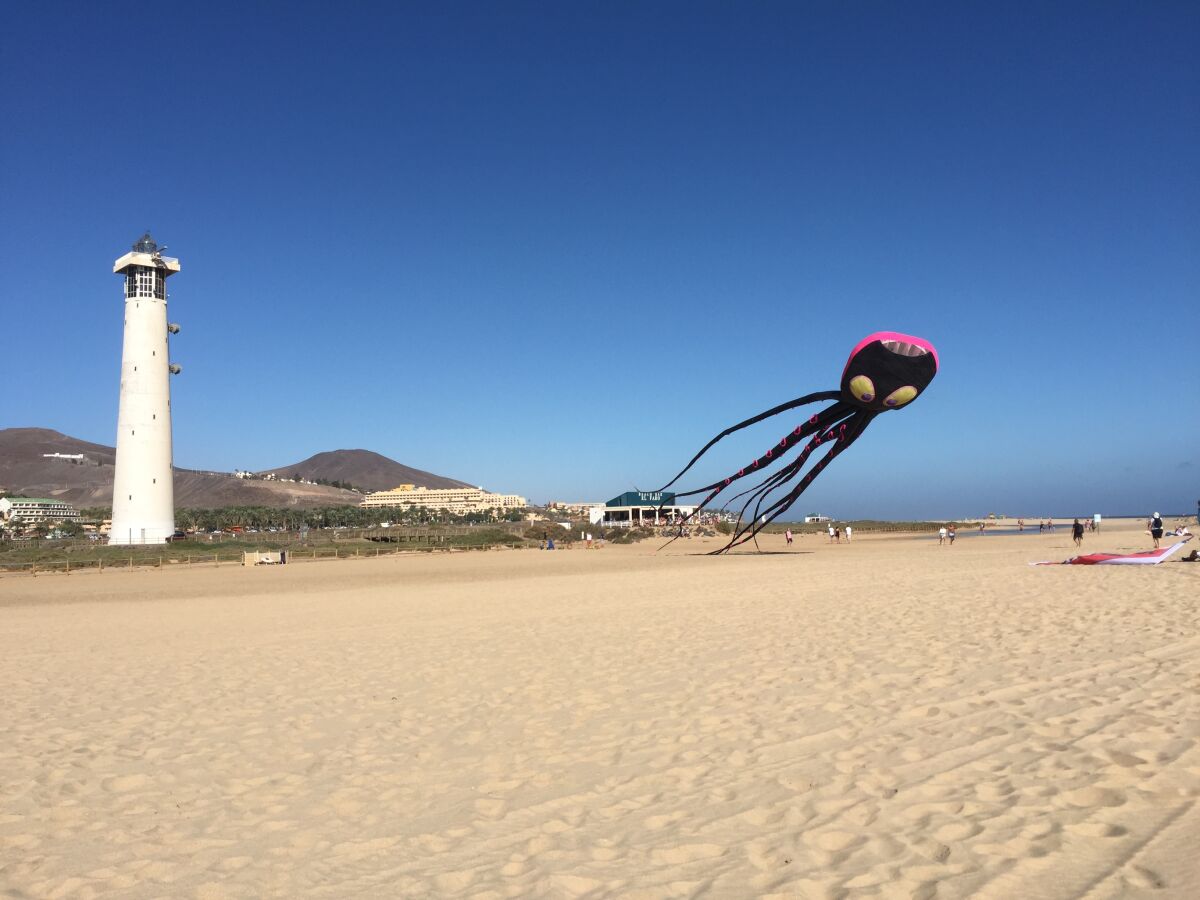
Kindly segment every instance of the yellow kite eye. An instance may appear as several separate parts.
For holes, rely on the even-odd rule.
[[[868,403],[875,399],[875,388],[871,379],[864,375],[860,375],[853,378],[849,383],[849,388],[854,397],[860,401]]]
[[[903,386],[892,392],[884,401],[884,406],[888,408],[897,408],[902,406],[914,399],[917,394],[917,389],[912,386]]]

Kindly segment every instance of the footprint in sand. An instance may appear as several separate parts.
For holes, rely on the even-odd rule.
[[[104,790],[115,793],[122,793],[139,789],[149,784],[150,779],[143,773],[123,776],[114,776],[103,781],[101,785]]]
[[[603,886],[603,883],[597,880],[580,876],[560,873],[551,876],[546,880],[551,890],[547,893],[551,896],[579,897],[594,891]],[[539,883],[540,888],[543,883]]]
[[[821,850],[831,853],[838,853],[856,846],[864,841],[863,836],[854,833],[841,831],[827,831],[823,832],[804,834],[804,840]]]
[[[992,802],[997,802],[1005,799],[1014,792],[1015,789],[1011,783],[1006,780],[998,782],[986,782],[978,784],[975,789],[976,795],[979,799]]]
[[[1126,881],[1136,887],[1154,889],[1161,889],[1167,886],[1165,879],[1154,871],[1140,866],[1130,865],[1124,876]]]
[[[744,811],[740,816],[740,818],[752,825],[760,828],[775,823],[782,817],[783,813],[781,810],[764,807],[757,807]]]
[[[941,863],[948,859],[951,854],[951,849],[948,845],[934,840],[921,839],[916,841],[912,845],[912,849],[920,855],[933,862]]]
[[[1144,760],[1131,754],[1113,750],[1103,751],[1115,765],[1128,768],[1147,764]]]
[[[1129,832],[1122,826],[1100,822],[1082,822],[1067,826],[1068,830],[1089,837],[1105,837],[1112,838],[1124,836]]]
[[[806,793],[814,789],[814,780],[810,775],[802,771],[792,771],[783,773],[777,777],[777,782],[784,788],[794,793]]]
[[[723,855],[727,852],[727,848],[714,844],[694,844],[680,845],[673,847],[656,849],[651,852],[651,859],[658,864],[679,865],[699,860],[716,858]]]
[[[439,891],[446,893],[461,891],[470,885],[475,879],[475,872],[468,870],[462,870],[436,875],[433,880]]]
[[[949,823],[942,826],[934,833],[937,839],[944,842],[953,842],[966,840],[982,832],[982,827],[976,823],[967,821]]]
[[[507,804],[504,800],[496,798],[477,799],[474,805],[477,812],[484,817],[492,819],[499,819],[505,816],[507,812]]]
[[[654,816],[647,818],[643,823],[645,828],[649,830],[661,830],[669,825],[686,817],[686,813],[681,811],[677,811],[672,813]]]
[[[1083,808],[1103,806],[1108,807],[1122,806],[1126,801],[1124,796],[1120,791],[1093,786],[1079,789],[1061,794],[1061,799],[1069,805]]]

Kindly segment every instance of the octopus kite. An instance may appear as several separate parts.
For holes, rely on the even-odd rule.
[[[878,414],[907,406],[927,388],[938,370],[937,350],[927,340],[893,332],[877,332],[863,339],[853,349],[843,371],[839,390],[811,393],[762,412],[721,432],[706,444],[661,491],[673,485],[717,442],[734,432],[791,409],[822,401],[836,401],[801,424],[748,466],[713,484],[676,494],[676,498],[708,493],[691,515],[702,510],[739,479],[759,473],[782,461],[795,448],[802,448],[794,458],[753,487],[724,501],[726,506],[746,495],[739,522],[744,521],[727,544],[713,553],[721,553],[755,538],[760,530],[788,509],[831,461],[854,442]],[[829,448],[803,476],[795,480],[812,454],[822,445]],[[774,500],[771,495],[784,488],[791,488]],[[753,503],[754,513],[747,521],[744,517]]]

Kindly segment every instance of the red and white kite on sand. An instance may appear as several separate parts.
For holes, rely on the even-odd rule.
[[[1031,565],[1153,565],[1161,563],[1184,546],[1191,539],[1190,535],[1170,546],[1142,552],[1124,554],[1106,553],[1095,553],[1074,557],[1059,563],[1049,561],[1033,563]]]

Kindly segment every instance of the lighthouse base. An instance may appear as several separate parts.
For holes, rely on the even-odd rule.
[[[109,532],[108,545],[131,545],[164,544],[175,532],[174,525],[165,526],[161,525],[155,526],[136,525],[114,521]]]

